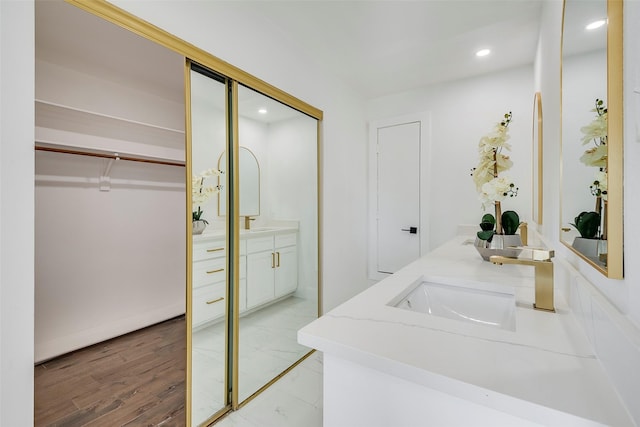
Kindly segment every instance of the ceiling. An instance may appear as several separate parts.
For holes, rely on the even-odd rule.
[[[275,27],[328,72],[340,78],[366,100],[432,84],[464,78],[533,63],[537,44],[542,0],[417,0],[355,1],[309,0],[279,1],[263,0],[259,1],[218,1],[216,7],[238,8],[260,22]],[[36,53],[39,58],[51,61],[63,61],[81,71],[100,75],[116,70],[140,81],[151,90],[162,90],[166,97],[183,100],[182,82],[175,79],[176,74],[182,76],[182,59],[178,55],[60,1],[40,0],[36,2]],[[493,54],[482,58],[475,57],[474,52],[481,48],[490,48]]]
[[[244,7],[247,13],[256,14],[298,43],[301,50],[310,51],[312,55],[325,69],[341,78],[365,98],[369,99],[441,82],[450,81],[533,63],[537,47],[542,0],[397,0],[375,1],[370,0],[350,1],[274,1],[236,1],[236,7]],[[475,52],[482,48],[491,48],[492,54],[483,58],[476,57]]]

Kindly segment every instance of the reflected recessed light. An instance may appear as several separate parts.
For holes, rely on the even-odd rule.
[[[476,56],[481,57],[483,57],[488,55],[492,52],[491,51],[490,49],[482,49],[476,52]]]
[[[585,28],[588,30],[593,30],[601,27],[606,24],[606,20],[598,20],[588,24]]]
[[[264,108],[262,108],[257,111],[261,114],[266,114],[267,112],[268,111]]]

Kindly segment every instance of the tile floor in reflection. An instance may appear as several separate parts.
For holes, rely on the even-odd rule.
[[[277,303],[240,318],[239,363],[239,394],[241,402],[306,354],[311,350],[297,343],[297,330],[316,319],[317,302],[294,297],[290,297]],[[194,332],[192,339],[193,375],[193,407],[192,418],[195,424],[202,421],[222,407],[224,387],[225,346],[224,323],[219,323]],[[315,388],[307,383],[310,377],[320,384],[320,398],[309,397],[305,403],[312,406],[321,400],[321,372],[314,375],[309,371],[310,360],[304,360],[305,366],[288,376],[289,380],[282,379],[254,400],[261,402],[266,394],[272,390],[277,390],[293,378],[300,378],[303,390]],[[290,406],[287,417],[296,419],[298,413],[296,404],[306,393],[295,391],[288,396],[283,394],[280,409]],[[253,400],[240,411],[241,412],[255,404]],[[321,366],[321,361],[315,364]],[[259,423],[266,426],[271,424]]]
[[[217,422],[215,427],[322,427],[322,369],[322,353],[315,352],[270,387],[247,404],[238,411],[232,412]]]

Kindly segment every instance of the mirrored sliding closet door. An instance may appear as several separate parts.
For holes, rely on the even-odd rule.
[[[206,425],[231,408],[239,408],[309,354],[311,349],[297,344],[297,330],[317,318],[319,312],[318,297],[318,120],[274,99],[196,64],[188,64],[189,99],[188,172],[192,175],[188,210],[192,225],[189,231],[191,238],[187,317],[190,327],[188,334],[189,385],[188,400],[192,426]]]
[[[190,383],[187,402],[190,406],[192,426],[202,425],[219,411],[223,410],[230,402],[228,391],[229,387],[228,362],[229,345],[228,336],[228,319],[230,303],[230,277],[228,269],[229,251],[226,218],[218,216],[218,192],[226,186],[225,177],[218,168],[218,157],[227,147],[227,84],[225,79],[194,65],[189,71],[190,119],[190,144],[188,168],[191,175],[191,202],[188,207],[191,240],[190,273],[190,285],[187,291],[187,317],[189,324],[188,360]]]
[[[238,401],[242,402],[264,387],[308,353],[310,349],[297,343],[297,330],[318,317],[318,249],[317,120],[247,87],[238,85],[238,120],[240,199],[240,286],[238,352]],[[253,197],[249,202],[244,196],[248,193]]]

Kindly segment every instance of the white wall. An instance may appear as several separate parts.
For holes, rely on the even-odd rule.
[[[640,212],[640,198],[637,197],[640,180],[640,170],[636,162],[640,157],[640,24],[640,1],[626,1],[624,11],[625,15],[624,24],[624,102],[624,134],[625,142],[624,146],[625,170],[624,179],[625,191],[624,198],[625,212],[624,216],[625,238],[625,268],[626,286],[628,286],[627,311],[630,318],[640,328],[640,265],[634,261],[640,258],[640,223],[637,219]]]
[[[479,224],[483,211],[469,171],[478,164],[478,143],[481,137],[492,131],[495,124],[501,121],[505,113],[512,111],[514,117],[509,131],[512,150],[504,153],[510,156],[514,164],[513,168],[505,173],[514,179],[520,190],[516,198],[504,200],[502,210],[515,210],[523,220],[531,220],[531,147],[532,141],[533,73],[531,67],[522,67],[497,73],[428,87],[372,100],[367,105],[367,116],[370,121],[426,111],[431,112],[430,163],[424,167],[429,168],[430,181],[430,247],[435,248],[455,235],[458,224]]]
[[[145,2],[118,0],[113,3],[187,41],[324,111],[322,126],[322,196],[323,206],[321,215],[323,306],[325,311],[334,307],[367,287],[366,272],[366,214],[366,152],[366,127],[362,102],[354,92],[338,81],[331,78],[324,71],[296,41],[284,36],[275,28],[240,2],[185,2],[181,1]]]
[[[302,297],[316,300],[313,291],[317,289],[318,282],[317,247],[317,194],[315,190],[317,186],[317,120],[301,114],[301,117],[269,124],[268,161],[268,187],[264,187],[265,197],[269,202],[269,210],[262,211],[267,219],[299,221],[298,271],[299,287],[296,294]]]
[[[100,191],[97,178],[104,170],[108,160],[55,153],[38,152],[36,156],[35,223],[35,362],[42,361],[185,313],[186,271],[184,168],[120,161],[112,165],[110,191]]]
[[[640,323],[640,266],[636,261],[640,253],[640,245],[637,238],[640,234],[640,227],[635,219],[640,213],[640,201],[637,197],[637,184],[640,179],[640,170],[633,164],[640,154],[637,131],[640,125],[640,98],[632,91],[640,85],[639,57],[640,53],[640,35],[637,23],[640,19],[640,1],[624,1],[624,150],[625,166],[624,173],[625,263],[624,280],[610,280],[594,270],[565,247],[559,243],[560,225],[558,202],[560,198],[559,186],[552,183],[559,183],[561,126],[560,89],[560,44],[562,16],[562,2],[558,0],[547,0],[543,7],[536,69],[540,69],[534,86],[542,92],[544,119],[544,175],[546,184],[544,190],[544,224],[539,228],[551,246],[555,246],[557,262],[556,276],[557,285],[565,285],[569,301],[603,365],[636,422],[640,422],[640,411],[637,405],[637,397],[640,392],[638,368],[640,357],[640,332],[637,327]]]
[[[34,6],[32,1],[0,1],[0,261],[0,426],[33,426],[33,318],[34,278],[33,269],[34,237],[33,164],[34,112],[33,108],[34,90]]]

